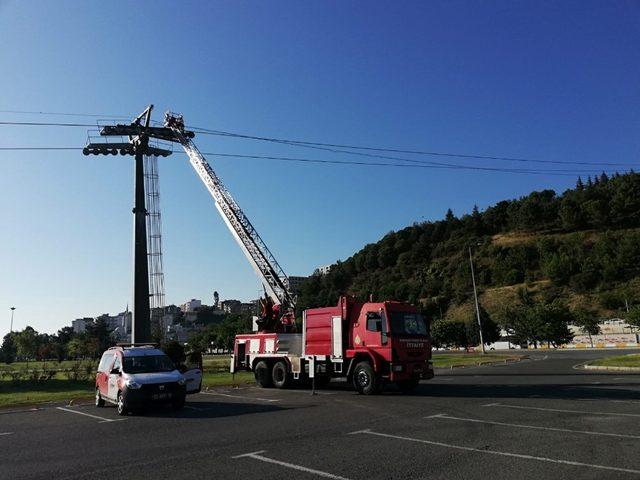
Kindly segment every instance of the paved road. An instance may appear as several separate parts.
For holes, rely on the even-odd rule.
[[[307,390],[218,389],[190,397],[188,408],[178,413],[158,408],[141,416],[118,417],[112,407],[98,409],[89,405],[0,413],[0,479],[164,478],[331,479],[455,479],[640,478],[640,375],[583,371],[572,367],[597,356],[623,353],[578,351],[548,352],[533,352],[530,359],[514,364],[441,371],[435,380],[423,383],[414,395],[404,395],[391,390],[373,397],[360,396],[339,384],[312,397]]]

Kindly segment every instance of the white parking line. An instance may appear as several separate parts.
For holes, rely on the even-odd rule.
[[[89,417],[101,420],[102,421],[97,423],[114,422],[126,420],[126,418],[116,419],[111,419],[94,415],[67,408],[61,407],[55,407],[59,410],[86,416]]]
[[[271,399],[256,397],[246,396],[227,394],[216,392],[200,392],[201,394],[219,396],[227,397],[232,398],[236,398],[248,400],[255,400],[269,402],[278,402],[281,400],[279,399]]]
[[[259,454],[265,453],[265,450],[243,454],[232,457],[233,459],[250,458],[264,462],[279,465],[288,468],[312,474],[322,477],[337,480],[350,480],[348,478],[322,471],[313,469],[299,465],[281,461],[266,457]]]
[[[601,470],[640,474],[640,470],[629,469],[595,464],[591,464],[580,462],[521,454],[492,450],[488,450],[427,440],[417,438],[407,437],[376,432],[367,429],[353,432],[349,434],[365,434],[425,444],[466,451],[492,455],[501,456],[552,463],[596,469]]]
[[[578,430],[562,428],[538,426],[521,424],[517,424],[485,420],[461,417],[450,416],[446,414],[440,414],[423,417],[427,419],[442,419],[475,423],[487,424],[501,426],[529,429],[544,430],[548,431],[565,432],[599,436],[606,436],[622,438],[640,439],[640,436],[635,435],[600,432]]]
[[[575,413],[591,415],[616,416],[629,417],[640,417],[640,414],[625,413],[615,412],[601,412],[587,411],[564,409],[559,409],[539,407],[527,406],[513,405],[497,403],[491,403],[489,404],[481,405],[484,407],[499,407],[528,410],[545,411],[567,413]]]

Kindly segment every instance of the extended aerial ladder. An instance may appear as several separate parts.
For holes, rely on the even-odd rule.
[[[262,282],[266,297],[260,301],[262,310],[260,318],[257,322],[260,331],[287,332],[295,332],[295,297],[290,290],[289,279],[254,227],[196,146],[192,140],[193,132],[186,132],[182,115],[166,112],[164,126],[172,130],[176,140],[182,145],[194,169],[215,200],[215,205],[227,226],[251,265]]]

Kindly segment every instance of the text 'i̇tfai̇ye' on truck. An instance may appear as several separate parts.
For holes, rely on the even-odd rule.
[[[164,126],[172,129],[188,156],[192,165],[215,200],[216,206],[224,221],[263,284],[265,296],[261,301],[261,315],[254,325],[254,333],[236,335],[231,363],[231,373],[241,370],[253,371],[258,386],[283,388],[296,382],[303,383],[315,378],[316,384],[327,384],[332,378],[345,377],[359,393],[370,394],[379,391],[386,382],[394,382],[402,391],[410,391],[423,379],[432,379],[431,345],[427,324],[416,307],[402,302],[391,301],[362,303],[348,296],[339,297],[337,306],[308,309],[302,312],[302,333],[296,333],[295,312],[295,297],[290,291],[288,278],[253,226],[192,141],[193,132],[185,132],[183,116],[167,113]]]

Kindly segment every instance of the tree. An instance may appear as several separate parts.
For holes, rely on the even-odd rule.
[[[32,327],[28,326],[21,332],[17,333],[15,340],[18,356],[24,358],[28,362],[30,359],[35,358],[38,345],[37,338],[38,340],[38,334]]]
[[[467,346],[467,332],[464,323],[455,321],[440,319],[432,323],[431,330],[431,337],[434,346],[438,348],[459,348]]]
[[[640,327],[640,306],[636,305],[636,306],[631,307],[627,315],[627,316],[626,320],[628,324],[636,327]]]
[[[88,323],[86,326],[86,333],[87,337],[95,338],[98,346],[95,350],[99,352],[107,350],[111,346],[113,346],[114,342],[111,336],[113,330],[110,329],[104,318],[98,316],[93,323]],[[86,354],[92,355],[88,349]]]
[[[4,336],[2,345],[0,348],[0,361],[9,364],[14,362],[16,358],[17,352],[17,348],[15,344],[15,335],[12,331]]]
[[[501,336],[499,327],[493,320],[487,311],[479,304],[480,315],[482,328],[483,338],[485,345],[493,343],[499,340]],[[474,309],[473,313],[465,323],[467,339],[467,346],[479,345],[480,343],[479,331],[477,321],[477,315]]]
[[[588,335],[591,343],[591,347],[593,347],[592,335],[596,335],[600,334],[600,328],[599,321],[594,312],[583,308],[579,308],[574,311],[574,321],[575,325],[579,327],[583,333]]]
[[[161,344],[161,349],[172,361],[176,365],[184,363],[186,359],[185,350],[183,345],[176,341],[168,341]]]

